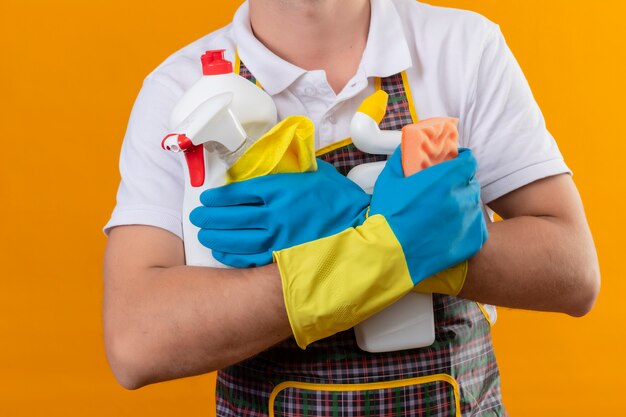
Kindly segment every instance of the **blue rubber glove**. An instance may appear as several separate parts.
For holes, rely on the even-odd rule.
[[[385,218],[402,248],[412,281],[416,284],[433,275],[466,260],[478,252],[487,238],[487,229],[480,205],[480,186],[475,177],[477,163],[469,149],[460,148],[457,158],[434,165],[408,177],[404,177],[401,160],[401,151],[399,147],[390,158],[375,184],[369,216],[380,214]]]
[[[202,205],[190,213],[190,222],[200,228],[198,239],[205,246],[212,249],[214,258],[227,265],[240,268],[266,265],[273,261],[272,252],[331,235],[363,222],[370,198],[359,186],[339,173],[331,164],[318,160],[318,170],[314,172],[277,174],[259,177],[205,191],[200,198]]]

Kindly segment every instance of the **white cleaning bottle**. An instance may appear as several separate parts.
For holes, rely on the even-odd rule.
[[[361,349],[370,352],[384,352],[418,348],[431,345],[435,340],[434,317],[432,294],[410,292],[398,301],[354,327],[357,343]],[[402,132],[398,131],[381,130],[377,121],[367,114],[357,110],[351,121],[350,131],[353,143],[361,151],[374,154],[384,154],[391,155],[401,142]],[[375,182],[385,165],[386,161],[359,164],[346,175],[367,193],[372,194]],[[378,91],[378,95],[385,93]],[[387,99],[385,94],[385,103]]]
[[[201,57],[203,76],[183,96],[172,111],[169,123],[171,133],[162,140],[162,147],[168,151],[181,152],[184,156],[185,185],[182,217],[186,264],[198,266],[227,267],[213,258],[211,251],[199,242],[197,236],[199,229],[189,222],[189,214],[195,208],[201,205],[199,197],[203,191],[226,184],[226,170],[250,145],[273,127],[277,122],[277,111],[274,103],[269,95],[246,79],[233,72],[232,63],[224,58],[224,50],[210,50]]]

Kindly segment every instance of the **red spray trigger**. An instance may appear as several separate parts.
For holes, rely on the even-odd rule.
[[[203,185],[205,180],[204,150],[203,145],[194,145],[190,139],[184,134],[175,134],[168,134],[162,141],[161,145],[163,149],[174,152],[183,152],[187,163],[190,180],[192,187],[199,187]]]

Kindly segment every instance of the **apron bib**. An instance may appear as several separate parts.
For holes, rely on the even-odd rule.
[[[216,386],[217,417],[317,417],[412,416],[447,417],[470,416],[478,413],[482,416],[506,416],[501,399],[499,373],[491,342],[490,324],[479,303],[434,293],[435,342],[430,346],[417,349],[379,353],[364,352],[357,345],[352,328],[314,343],[303,350],[290,338],[253,357],[219,371]],[[387,112],[380,124],[381,129],[399,130],[405,125],[417,121],[405,72],[377,80],[377,87],[389,93]],[[318,151],[316,156],[334,165],[344,175],[355,166],[364,163],[386,160],[387,155],[371,155],[356,149],[349,138]],[[237,57],[234,70],[258,85],[254,77]]]

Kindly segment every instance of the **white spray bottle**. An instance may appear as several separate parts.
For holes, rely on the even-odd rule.
[[[168,151],[181,152],[184,156],[185,185],[183,207],[183,232],[186,261],[187,265],[218,267],[227,267],[213,258],[211,251],[199,242],[197,236],[199,229],[189,221],[189,215],[192,210],[200,205],[200,195],[203,191],[226,184],[226,171],[251,144],[272,128],[277,122],[277,111],[274,103],[269,95],[249,81],[233,72],[232,63],[224,59],[224,50],[212,50],[205,53],[202,57],[203,77],[192,86],[183,96],[172,111],[169,124],[172,134],[167,135],[162,142],[162,147]]]
[[[390,306],[354,327],[357,343],[361,349],[370,352],[383,352],[417,348],[431,345],[435,340],[434,317],[432,294],[427,294],[411,292]],[[381,130],[372,116],[357,110],[351,121],[350,131],[353,143],[361,151],[373,154],[391,155],[401,142],[402,131]],[[346,175],[370,195],[373,191],[374,185],[386,162],[381,161],[357,165]],[[387,102],[385,93],[379,90],[376,94],[385,94],[384,104]]]

